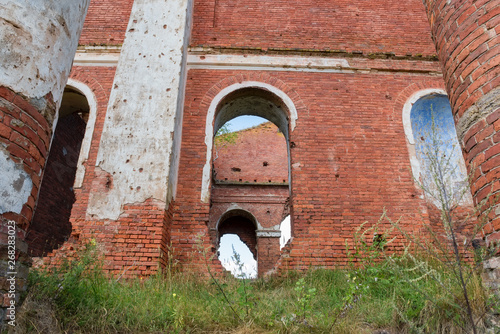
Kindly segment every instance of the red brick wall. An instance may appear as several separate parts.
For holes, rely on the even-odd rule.
[[[19,228],[26,231],[31,221],[40,186],[43,167],[45,163],[48,152],[52,132],[50,123],[41,114],[55,115],[55,108],[51,94],[43,98],[47,104],[46,109],[40,110],[29,102],[27,98],[14,92],[8,88],[0,86],[0,130],[0,143],[10,155],[13,161],[23,166],[25,172],[30,176],[33,183],[32,191],[26,203],[24,204],[20,215],[12,213],[7,213],[2,216],[8,219],[12,219],[16,221]]]
[[[79,42],[80,45],[119,45],[123,44],[132,6],[133,0],[99,0],[95,1],[91,1],[87,14],[85,22]]]
[[[355,228],[365,221],[376,222],[385,207],[392,218],[400,218],[408,229],[417,229],[420,222],[429,222],[426,205],[412,179],[406,143],[401,118],[402,106],[411,93],[419,89],[444,87],[433,56],[435,51],[423,4],[419,0],[325,1],[321,4],[311,1],[259,1],[195,0],[191,46],[206,46],[237,54],[243,49],[249,51],[276,52],[287,51],[303,55],[334,52],[336,56],[346,56],[353,71],[342,73],[325,73],[210,70],[189,70],[186,92],[178,185],[175,201],[166,209],[159,203],[150,202],[128,206],[118,221],[100,221],[86,215],[90,189],[106,191],[106,176],[94,167],[114,70],[106,67],[81,67],[73,69],[72,77],[88,84],[96,94],[98,101],[98,117],[82,188],[75,190],[76,200],[72,211],[73,239],[95,238],[104,243],[107,256],[107,268],[117,274],[127,266],[127,275],[141,275],[155,271],[151,263],[166,263],[165,253],[189,266],[201,266],[205,261],[199,247],[215,251],[209,231],[215,220],[214,211],[226,209],[215,204],[217,187],[213,188],[211,203],[201,203],[202,170],[206,160],[205,125],[208,106],[216,94],[233,83],[250,80],[268,83],[285,92],[292,100],[298,111],[297,127],[290,134],[291,190],[290,207],[294,237],[290,247],[290,258],[283,264],[296,268],[306,268],[311,265],[332,267],[346,262],[344,240],[351,240]],[[101,1],[92,3],[80,44],[122,44],[132,1],[121,2]],[[234,173],[219,167],[217,178],[235,180]],[[486,130],[476,140],[496,140],[492,130]],[[376,60],[381,54],[393,60],[389,61]],[[371,72],[356,70],[368,67],[377,68]],[[241,180],[255,181],[247,175]],[[489,117],[491,125],[498,119]]]
[[[280,255],[280,248],[279,239],[277,238],[260,237],[258,240],[258,260],[259,258],[258,267],[258,276],[261,277],[267,273],[275,267],[279,259]]]
[[[78,114],[72,114],[58,120],[49,155],[45,169],[36,209],[27,238],[30,256],[41,256],[59,246],[70,236],[72,229],[70,222],[71,209],[75,200],[73,186],[80,149],[85,132],[86,124]]]
[[[499,176],[500,172],[500,108],[497,89],[500,83],[500,47],[498,33],[500,29],[500,3],[494,0],[476,1],[470,0],[450,3],[445,0],[425,1],[434,41],[444,70],[444,78],[458,128],[462,135],[460,139],[466,162],[470,172],[474,167],[473,183],[471,189],[475,202],[479,203],[490,194],[489,205],[483,206],[483,210],[498,204],[494,196],[500,192]],[[488,214],[491,222],[487,227],[486,233],[493,233],[492,238],[500,239],[500,216],[493,210]]]
[[[214,184],[212,188],[208,226],[212,244],[216,246],[221,236],[226,233],[236,233],[247,245],[253,253],[258,265],[258,276],[263,275],[274,267],[279,256],[279,237],[256,237],[256,230],[266,229],[270,230],[279,225],[288,213],[289,189],[288,185],[234,183],[232,184]],[[241,219],[248,222],[248,212],[259,226],[243,224],[241,220],[229,218],[225,221],[226,216],[234,213]],[[224,224],[217,229],[217,223],[224,222]]]
[[[285,137],[273,123],[268,122],[253,128],[236,132],[237,136],[234,143],[215,140],[215,145],[218,157],[214,162],[215,178],[218,181],[261,183],[288,183],[288,156]]]
[[[447,0],[426,1],[433,38],[435,42],[439,57],[442,61],[444,78],[454,113],[459,117],[480,98],[485,95],[500,83],[500,69],[498,65],[500,61],[500,39],[497,35],[500,31],[500,15],[500,3],[496,1],[475,1],[469,0],[448,4]]]
[[[112,87],[115,71],[115,67],[74,67],[70,77],[89,86],[96,96],[98,107],[94,133],[88,159],[85,163],[85,176],[82,187],[75,190],[76,201],[71,214],[71,222],[73,226],[72,241],[79,240],[86,242],[91,239],[95,239],[102,247],[105,255],[105,264],[104,268],[114,275],[135,276],[148,275],[157,271],[159,263],[164,263],[161,250],[166,248],[161,239],[166,237],[164,226],[165,220],[168,215],[164,203],[151,200],[141,203],[125,205],[122,213],[118,220],[99,220],[87,214],[87,209],[90,191],[106,191],[107,183],[106,173],[95,166],[110,92]],[[64,254],[64,250],[50,255],[56,258]]]
[[[430,36],[429,26],[425,16],[425,9],[420,0],[382,0],[370,1],[362,0],[340,1],[266,0],[196,0],[194,4],[193,27],[191,46],[203,46],[259,49],[320,50],[332,50],[348,52],[377,53],[393,53],[399,56],[413,55],[418,56],[428,56],[436,54]]]
[[[344,73],[321,73],[238,71],[191,70],[188,74],[179,178],[179,184],[172,226],[178,235],[172,234],[172,244],[192,243],[194,234],[207,232],[207,224],[211,224],[209,214],[209,204],[200,203],[201,181],[206,149],[204,141],[206,115],[211,98],[219,91],[233,83],[247,80],[271,83],[287,93],[298,108],[298,117],[295,130],[290,133],[292,174],[291,189],[292,221],[294,237],[291,247],[289,265],[300,268],[316,265],[331,267],[345,263],[345,239],[351,240],[356,227],[365,221],[376,222],[385,207],[392,218],[402,217],[402,223],[410,229],[417,228],[420,222],[427,221],[426,203],[418,197],[422,193],[416,188],[411,175],[408,152],[401,117],[403,96],[414,89],[442,87],[441,77],[398,73],[376,74]],[[182,249],[190,248],[186,244]]]

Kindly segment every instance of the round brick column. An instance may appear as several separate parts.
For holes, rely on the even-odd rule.
[[[488,241],[500,239],[500,205],[495,198],[500,192],[500,65],[500,0],[467,0],[463,1],[453,0],[424,0],[432,32],[432,36],[442,65],[445,83],[452,107],[459,139],[469,171],[473,170],[471,191],[476,205],[492,194],[487,205],[482,209],[482,213],[493,206],[489,218],[490,223],[486,227]]]
[[[38,193],[49,148],[53,129],[57,118],[57,111],[70,70],[88,6],[90,0],[82,0],[69,2],[52,0],[35,1],[23,0],[4,0],[0,5],[0,74],[0,304],[0,333],[7,325],[16,326],[16,315],[22,293],[25,289],[30,260],[27,254],[27,246],[25,239],[37,200]]]

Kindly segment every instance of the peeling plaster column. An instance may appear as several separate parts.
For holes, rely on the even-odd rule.
[[[96,179],[92,186],[87,213],[92,220],[118,220],[124,212],[124,205],[139,204],[151,199],[157,208],[165,208],[175,188],[178,149],[180,142],[185,76],[185,65],[192,4],[190,0],[136,0],[133,6],[111,93],[96,163]]]
[[[0,184],[0,318],[13,325],[14,314],[13,310],[18,308],[20,292],[25,291],[29,261],[25,239],[35,206],[52,134],[57,118],[57,112],[71,67],[86,13],[90,0],[73,0],[69,1],[49,0],[0,0]],[[0,327],[6,324],[2,322]]]
[[[500,204],[493,198],[500,193],[500,65],[500,47],[498,35],[500,31],[500,22],[497,15],[500,4],[500,0],[475,1],[471,0],[460,1],[456,0],[424,0],[432,32],[432,36],[443,68],[444,78],[454,115],[459,139],[469,171],[474,170],[471,191],[476,205],[492,194],[487,205],[482,209],[482,213],[489,212],[489,223],[486,228],[487,241],[500,240]]]

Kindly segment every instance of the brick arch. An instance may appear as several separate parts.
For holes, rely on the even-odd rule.
[[[233,76],[225,77],[211,87],[204,95],[200,103],[200,108],[205,110],[209,108],[212,101],[221,91],[232,85],[249,81],[259,82],[270,85],[283,92],[293,101],[298,114],[307,113],[307,107],[295,89],[291,88],[282,80],[265,73],[255,73],[250,73],[240,74]]]
[[[257,259],[257,239],[256,232],[259,228],[257,221],[253,214],[245,210],[239,209],[231,209],[233,210],[226,211],[219,219],[216,226],[217,232],[217,239],[216,244],[219,245],[221,237],[226,234],[236,234],[244,244],[249,248],[255,259]]]
[[[440,94],[447,95],[443,86],[434,81],[427,81],[413,82],[401,91],[396,98],[393,107],[393,113],[394,117],[399,123],[403,127],[405,139],[408,148],[409,160],[413,176],[418,181],[420,174],[420,163],[416,157],[415,146],[413,135],[413,129],[411,128],[410,115],[412,105],[420,98],[429,94],[437,93]],[[421,191],[419,186],[415,186]]]
[[[86,100],[77,101],[76,108],[66,109],[60,108],[52,137],[50,152],[47,156],[47,160],[39,193],[39,197],[32,221],[32,225],[26,237],[29,247],[29,254],[33,256],[43,256],[57,248],[67,240],[72,232],[71,217],[71,211],[76,199],[74,190],[81,187],[85,170],[84,161],[87,160],[96,119],[97,107],[97,100],[92,90],[85,83],[69,78],[66,86],[82,95]],[[77,115],[77,111],[88,112],[88,120],[86,121]],[[70,95],[65,92],[62,97],[63,103]],[[70,111],[63,114],[63,110]]]
[[[221,103],[228,95],[241,89],[251,88],[266,91],[273,95],[283,103],[288,110],[287,115],[288,129],[287,133],[292,133],[295,127],[295,123],[300,113],[307,112],[307,109],[297,93],[286,85],[283,81],[265,74],[256,74],[248,73],[224,78],[209,89],[200,103],[200,108],[207,110],[205,144],[207,145],[206,162],[203,168],[203,173],[201,190],[201,201],[207,203],[209,198],[212,168],[211,163],[213,146],[214,126],[214,122],[216,118],[216,113]]]
[[[404,107],[407,102],[412,96],[420,91],[431,89],[438,90],[444,90],[444,83],[440,83],[436,81],[425,80],[425,81],[414,82],[407,86],[407,87],[400,91],[395,100],[393,107],[393,114],[402,116],[402,111]],[[395,117],[397,120],[402,121],[402,118]]]

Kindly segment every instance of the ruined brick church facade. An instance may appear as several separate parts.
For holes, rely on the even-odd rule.
[[[7,221],[16,221],[19,267],[31,256],[62,257],[75,245],[94,239],[102,248],[110,274],[151,275],[173,258],[183,266],[195,266],[203,261],[194,250],[196,242],[215,251],[221,234],[232,232],[248,239],[259,264],[259,274],[286,268],[302,269],[314,266],[332,268],[346,262],[345,243],[362,222],[377,222],[385,207],[389,216],[401,219],[402,226],[411,232],[432,221],[433,207],[413,180],[420,175],[411,121],[412,108],[420,99],[448,95],[466,168],[475,166],[469,207],[500,190],[500,127],[499,62],[500,0],[417,0],[337,1],[187,0],[183,1],[81,0],[68,4],[33,5],[28,1],[0,1],[0,60],[0,213],[4,222],[1,241],[7,251]],[[286,142],[280,162],[258,161],[253,174],[226,180],[222,173],[214,173],[214,151],[214,135],[224,123],[240,115],[262,116],[276,125]],[[280,220],[290,214],[293,236],[282,252],[279,248]],[[485,233],[485,241],[498,240],[500,209],[493,209]],[[248,147],[238,155],[244,167],[250,166]],[[280,171],[271,177],[270,170],[281,163]],[[220,166],[230,175],[232,166]]]

